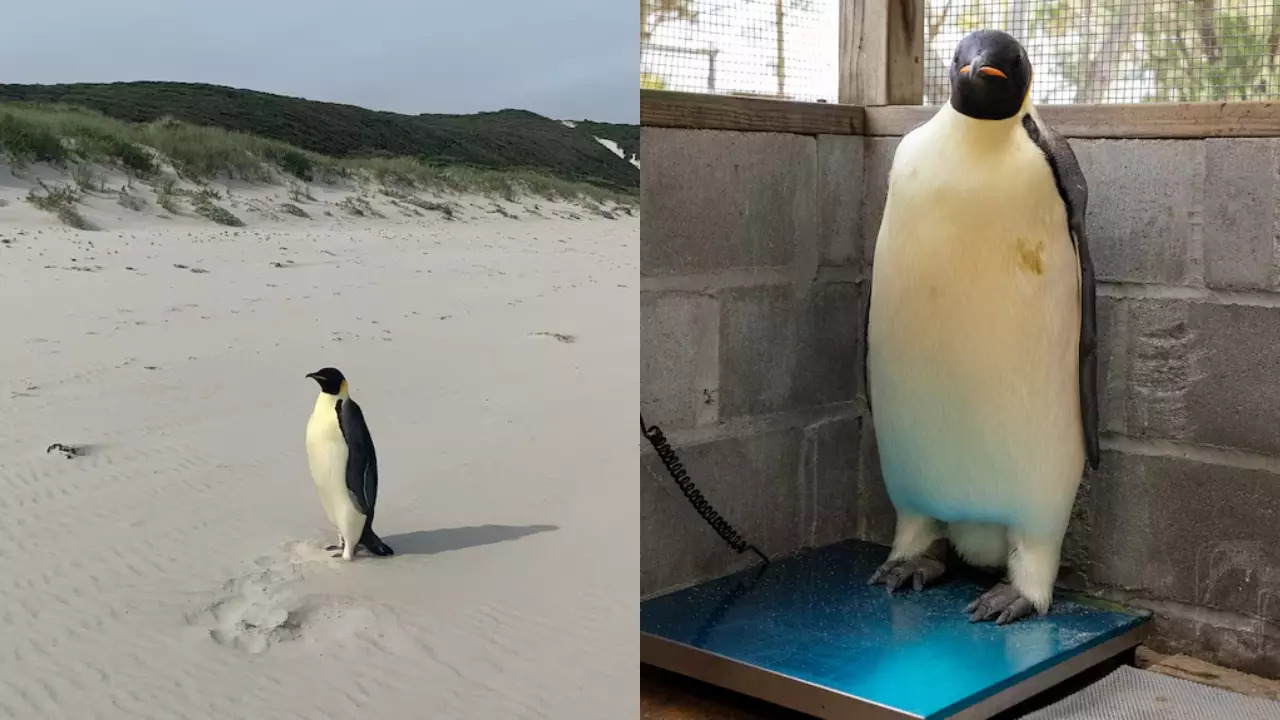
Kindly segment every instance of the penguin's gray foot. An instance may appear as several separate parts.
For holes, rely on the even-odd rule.
[[[970,622],[980,622],[995,619],[997,625],[1002,625],[1028,617],[1035,612],[1034,604],[1006,582],[1000,582],[966,607],[964,612],[970,614]]]
[[[869,580],[868,585],[883,583],[891,593],[896,591],[910,580],[912,589],[917,592],[939,579],[945,573],[945,562],[925,555],[910,559],[887,561],[879,567]]]
[[[343,549],[341,545],[330,545],[323,548],[327,551],[340,551]]]

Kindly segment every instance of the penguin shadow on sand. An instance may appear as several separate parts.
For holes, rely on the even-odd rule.
[[[395,548],[396,555],[429,555],[510,541],[545,532],[558,530],[559,526],[549,525],[511,526],[487,524],[485,525],[415,531],[383,538],[386,543]]]

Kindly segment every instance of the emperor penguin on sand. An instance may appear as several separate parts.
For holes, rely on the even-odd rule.
[[[319,384],[320,392],[306,428],[306,446],[309,467],[326,514],[338,531],[338,545],[326,547],[345,560],[351,561],[358,547],[363,547],[375,555],[388,556],[395,553],[376,534],[372,528],[377,492],[378,477],[375,448],[361,409],[350,396],[347,381],[341,372],[334,368],[325,368],[307,375]]]
[[[890,556],[870,580],[895,590],[909,583],[917,592],[944,574],[948,539],[961,558],[976,566],[1007,569],[1003,580],[964,609],[973,621],[1011,622],[1051,607],[1064,534],[1085,465],[1096,469],[1099,459],[1095,340],[1095,281],[1085,233],[1087,185],[1069,144],[1040,119],[1028,96],[1033,71],[1026,52],[1015,39],[999,31],[978,31],[960,41],[950,68],[951,97],[931,119],[903,137],[892,162],[883,218],[875,248],[867,333],[867,379],[883,478],[898,515]]]

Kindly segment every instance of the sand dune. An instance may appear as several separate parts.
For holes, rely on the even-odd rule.
[[[307,219],[248,209],[280,207],[284,190],[238,187],[222,202],[249,224],[225,229],[195,216],[126,211],[106,192],[85,198],[84,215],[99,231],[72,230],[24,201],[28,182],[0,171],[0,295],[7,349],[0,357],[0,668],[0,716],[18,718],[618,718],[635,716],[637,691],[635,456],[638,224],[635,218],[607,219],[555,203],[516,203],[495,214],[490,200],[459,198],[460,219],[386,211],[387,220],[323,214],[339,199],[317,198]],[[344,369],[377,441],[381,474],[377,529],[398,555],[343,563],[321,549],[333,539],[306,469],[302,432],[317,390],[305,374],[328,364]]]

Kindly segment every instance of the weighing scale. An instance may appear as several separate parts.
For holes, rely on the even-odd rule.
[[[993,578],[950,570],[945,582],[918,593],[889,594],[883,586],[868,586],[867,580],[888,555],[887,547],[856,541],[846,541],[765,563],[718,579],[644,600],[641,604],[641,662],[824,719],[987,718],[1135,648],[1147,631],[1150,614],[1099,600],[1059,593],[1049,614],[999,626],[992,622],[970,623],[962,609],[992,585]]]

